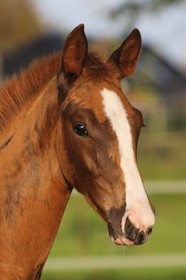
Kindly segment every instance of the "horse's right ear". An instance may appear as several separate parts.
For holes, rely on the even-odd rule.
[[[121,76],[119,77],[123,78],[131,75],[134,73],[141,50],[141,36],[139,30],[135,28],[131,33],[124,41],[119,48],[115,50],[112,54],[109,59],[110,60],[108,61],[113,63],[119,68]]]
[[[88,45],[86,37],[84,31],[84,24],[80,24],[69,34],[65,42],[62,59],[62,70],[66,76],[70,75],[79,76],[86,60],[87,56],[88,49]]]

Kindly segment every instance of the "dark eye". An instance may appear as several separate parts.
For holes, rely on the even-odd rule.
[[[88,133],[84,124],[80,123],[81,124],[76,124],[73,128],[76,134],[80,136],[88,136]]]

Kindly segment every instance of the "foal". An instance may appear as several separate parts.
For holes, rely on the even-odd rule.
[[[0,94],[0,276],[1,280],[31,279],[35,280],[40,278],[43,267],[53,243],[67,203],[73,188],[82,193],[90,204],[106,222],[111,240],[119,245],[127,245],[142,244],[147,240],[155,221],[154,211],[144,189],[136,161],[136,149],[138,139],[143,122],[142,114],[128,102],[120,87],[121,78],[132,75],[135,70],[141,47],[141,38],[139,32],[136,28],[122,44],[110,57],[106,63],[95,55],[88,53],[88,46],[82,23],[72,31],[66,40],[63,52],[51,56],[34,62],[30,67],[8,81],[2,86]]]

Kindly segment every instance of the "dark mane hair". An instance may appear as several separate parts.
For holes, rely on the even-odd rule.
[[[31,63],[29,67],[23,70],[17,75],[15,75],[3,84],[0,89],[0,132],[3,132],[4,130],[14,117],[22,110],[23,106],[29,102],[40,92],[38,89],[41,89],[45,84],[51,80],[51,78],[58,74],[61,68],[62,58],[62,52],[58,52],[49,56],[39,59],[35,60]],[[115,66],[110,63],[103,63],[97,54],[91,53],[87,58],[85,65],[85,69],[87,69],[89,78],[99,82],[104,77],[105,80],[110,81],[112,80],[113,76],[117,76],[117,72]]]
[[[2,132],[6,126],[21,109],[23,105],[31,100],[38,93],[38,89],[45,85],[51,78],[57,74],[60,69],[62,53],[58,52],[46,57],[40,59],[34,60],[27,69],[22,70],[18,75],[15,75],[4,83],[3,84],[0,89],[0,131]]]

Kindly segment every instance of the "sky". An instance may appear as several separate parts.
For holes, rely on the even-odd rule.
[[[48,24],[52,29],[56,29],[60,32],[69,32],[80,23],[84,23],[87,36],[101,38],[120,38],[123,32],[125,24],[125,19],[117,20],[111,20],[108,16],[109,11],[115,8],[124,1],[112,0],[113,1],[105,0],[72,0],[74,1],[68,0],[67,1],[61,0],[43,0],[33,1],[35,8],[42,20]],[[135,22],[135,26],[141,31],[143,41],[154,47],[159,53],[168,58],[171,63],[182,69],[186,67],[185,63],[186,59],[186,0],[185,1],[185,5],[180,5],[180,0],[176,0],[179,3],[162,11],[157,14],[152,15],[146,14]]]

